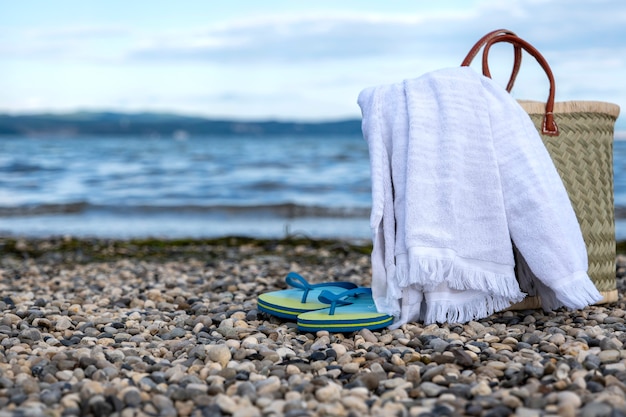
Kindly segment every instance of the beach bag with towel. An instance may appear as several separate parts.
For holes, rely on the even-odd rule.
[[[596,101],[575,101],[555,102],[555,80],[551,69],[544,57],[536,48],[509,30],[501,29],[486,34],[474,46],[461,64],[468,67],[482,48],[482,74],[491,78],[489,66],[489,51],[494,44],[504,42],[514,46],[514,60],[512,72],[506,88],[510,93],[522,63],[522,49],[533,56],[546,73],[550,83],[549,94],[546,102],[519,100],[520,104],[534,123],[562,179],[579,223],[588,253],[588,275],[603,297],[599,304],[617,301],[615,233],[613,188],[613,153],[614,125],[619,113],[619,106],[611,103]],[[528,297],[511,308],[516,309],[535,308],[542,307],[538,295],[538,288],[528,290]],[[523,288],[528,266],[521,257],[516,257],[516,274]]]

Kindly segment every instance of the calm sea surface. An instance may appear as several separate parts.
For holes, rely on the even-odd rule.
[[[195,137],[180,141],[169,138],[152,139],[143,137],[0,138],[0,234],[43,236],[66,234],[82,236],[121,237],[210,237],[226,235],[248,235],[258,237],[277,237],[299,233],[314,237],[369,238],[368,216],[371,198],[367,145],[361,136],[292,138],[286,137]]]
[[[131,137],[82,137],[0,138],[0,235],[29,236],[73,235],[121,238],[140,237],[212,237],[228,235],[244,235],[258,237],[281,237],[288,234],[355,239],[370,239],[369,212],[371,201],[368,152],[365,140],[359,135],[342,137],[193,137],[186,139]],[[615,200],[618,217],[626,211],[626,141],[616,141],[614,149],[615,169]],[[619,218],[616,222],[618,240],[626,239],[626,220]]]

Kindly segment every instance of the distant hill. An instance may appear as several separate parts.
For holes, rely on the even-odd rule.
[[[84,135],[114,136],[129,135],[158,136],[241,135],[311,135],[361,134],[361,121],[356,119],[322,122],[237,121],[231,120],[221,120],[168,114],[146,113],[83,112],[63,114],[0,115],[0,135],[34,136],[47,135],[79,136]]]
[[[32,136],[51,135],[74,136],[124,136],[122,135],[180,137],[193,136],[280,135],[300,136],[313,135],[361,135],[361,119],[348,119],[336,121],[316,122],[245,121],[215,119],[171,114],[149,113],[84,112],[76,113],[60,114],[0,115],[0,136]],[[616,128],[616,139],[626,139],[626,121],[619,119]]]

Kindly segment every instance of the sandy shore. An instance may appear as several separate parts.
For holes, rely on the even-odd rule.
[[[284,276],[294,270],[313,282],[340,280],[368,286],[370,274],[369,244],[301,239],[267,240],[232,238],[202,241],[125,241],[60,239],[0,239],[0,416],[118,415],[123,416],[382,416],[626,416],[626,303],[623,298],[626,257],[618,256],[619,302],[578,311],[507,311],[469,324],[409,325],[397,330],[367,331],[345,334],[298,332],[293,324],[257,312],[256,295],[285,287]]]

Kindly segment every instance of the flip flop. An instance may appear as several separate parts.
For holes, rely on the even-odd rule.
[[[300,314],[297,318],[298,329],[302,331],[313,332],[321,330],[326,330],[330,332],[348,332],[357,331],[366,328],[372,330],[388,327],[394,320],[393,316],[378,312],[372,297],[371,288],[358,287],[338,294],[323,290],[318,299],[331,307]]]
[[[331,294],[344,292],[344,291],[357,288],[356,284],[349,282],[331,282],[314,284],[310,284],[300,275],[294,272],[290,272],[286,278],[286,283],[293,288],[265,293],[258,296],[257,302],[259,310],[268,314],[278,317],[292,320],[296,320],[299,314],[320,309],[327,307],[329,303],[325,303],[317,300],[321,293],[325,290]]]

